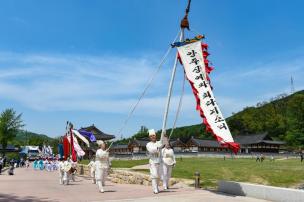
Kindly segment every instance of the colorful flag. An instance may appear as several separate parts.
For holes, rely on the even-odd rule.
[[[88,137],[89,138],[91,142],[96,142],[96,138],[92,132],[85,131],[84,129],[80,129],[78,132],[82,135]]]

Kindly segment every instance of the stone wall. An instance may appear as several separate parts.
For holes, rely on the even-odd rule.
[[[151,182],[150,175],[148,174],[137,172],[130,169],[111,169],[109,172],[108,180],[109,178],[112,183],[127,184],[137,184],[141,185],[150,186]],[[77,174],[81,176],[88,177],[90,177],[90,171],[88,166],[86,165],[79,164],[78,166],[77,164]],[[182,180],[174,179],[176,178],[171,178],[168,186],[172,186],[176,184]],[[159,185],[162,185],[161,181]]]
[[[151,180],[149,175],[142,173],[132,171],[125,169],[113,169],[109,176],[112,182],[122,184],[134,184],[147,185],[145,186],[151,185]]]

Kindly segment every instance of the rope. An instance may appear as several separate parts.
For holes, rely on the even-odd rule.
[[[186,77],[184,74],[184,77],[182,85],[182,90],[181,95],[180,97],[178,106],[175,118],[172,129],[171,128],[170,134],[168,140],[169,143],[170,141],[170,139],[172,135],[175,128],[176,128],[176,124],[179,116],[182,105],[182,102],[184,94],[184,89]]]
[[[156,76],[159,72],[161,68],[172,49],[171,45],[167,50],[163,57],[162,57],[161,61],[157,67],[156,71],[154,73],[148,82],[144,90],[140,95],[137,101],[132,108],[127,117],[124,121],[121,128],[119,130],[117,134],[119,136],[124,128],[125,128],[128,122],[133,114],[135,110],[146,93],[148,89],[149,89],[153,82]],[[179,31],[175,38],[174,37],[173,43],[176,42],[177,39],[180,34],[181,31]],[[112,141],[107,150],[109,150],[111,147],[113,143]]]

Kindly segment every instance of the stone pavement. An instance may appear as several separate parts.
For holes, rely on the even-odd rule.
[[[66,202],[105,201],[172,201],[177,202],[192,201],[190,202],[199,201],[230,202],[234,201],[238,202],[242,201],[247,202],[260,202],[264,201],[250,198],[225,195],[203,190],[195,190],[192,188],[185,188],[173,189],[167,192],[162,192],[157,195],[152,194],[150,187],[141,185],[115,184],[108,182],[106,184],[105,193],[99,193],[96,185],[92,184],[90,180],[82,177],[77,177],[76,181],[67,186],[59,185],[58,172],[34,171],[33,169],[17,168],[14,176],[8,176],[6,171],[3,175],[0,175],[0,202],[42,202],[49,201],[56,202],[61,201]]]

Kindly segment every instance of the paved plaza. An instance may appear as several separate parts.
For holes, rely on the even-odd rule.
[[[212,192],[204,190],[195,190],[192,188],[178,188],[174,189],[154,195],[151,190],[151,187],[140,185],[114,184],[108,181],[105,188],[106,192],[104,193],[99,193],[96,185],[92,184],[89,178],[77,177],[76,181],[67,186],[59,185],[58,172],[36,171],[30,168],[17,168],[14,176],[8,176],[6,172],[0,175],[0,202],[9,202],[13,201],[22,202],[34,202],[51,201],[53,202],[64,201],[68,202],[103,201],[172,201],[177,202],[192,201],[211,201],[218,202],[222,201],[229,202],[237,202],[241,201],[248,202],[260,202],[264,201],[251,198],[231,196]]]

